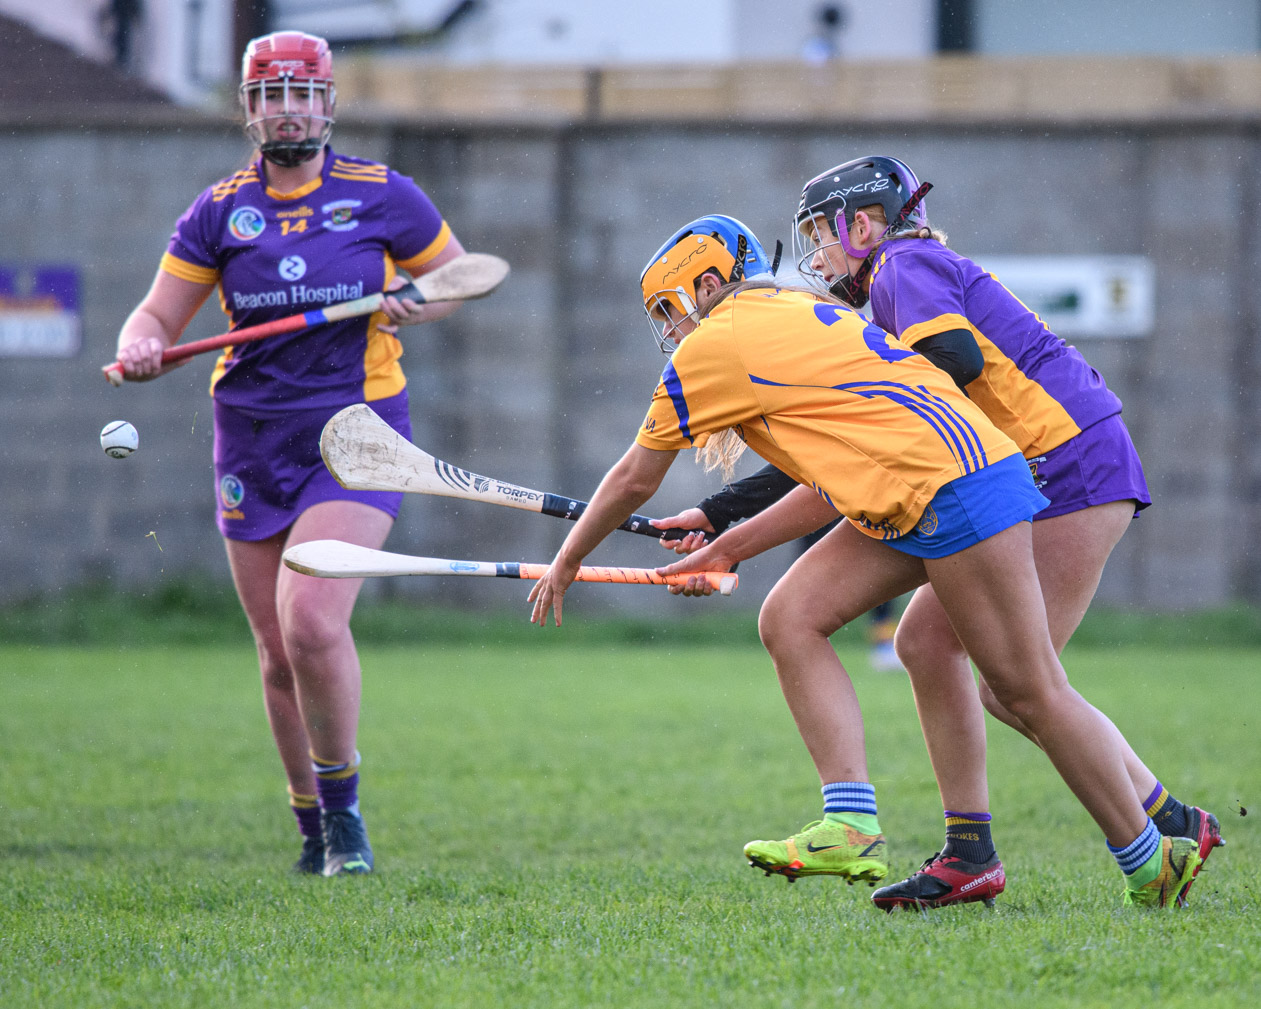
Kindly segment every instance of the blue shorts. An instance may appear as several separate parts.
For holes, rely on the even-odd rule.
[[[255,416],[215,401],[214,406],[214,463],[217,526],[224,538],[247,541],[262,541],[290,527],[307,508],[328,500],[355,501],[370,505],[396,518],[403,497],[402,493],[349,490],[340,486],[327,469],[320,454],[319,441],[323,426],[337,410],[329,408]],[[411,431],[407,392],[370,403],[371,407],[394,429],[410,440]]]
[[[1050,502],[1035,488],[1026,460],[1017,454],[943,485],[926,508],[913,532],[896,539],[883,541],[890,547],[919,558],[936,559],[954,554],[1021,522],[1028,521]]]

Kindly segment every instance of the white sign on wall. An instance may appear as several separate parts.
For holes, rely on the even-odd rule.
[[[996,256],[978,255],[971,258],[994,276],[1030,309],[1040,316],[1050,330],[1062,337],[1141,337],[1152,333],[1155,315],[1155,269],[1151,259],[1141,256]]]

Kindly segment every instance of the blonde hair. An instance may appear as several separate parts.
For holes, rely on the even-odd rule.
[[[901,231],[893,235],[882,236],[868,252],[873,251],[886,242],[907,239],[931,239],[946,245],[949,236],[943,231],[926,224],[919,228]],[[878,204],[857,208],[869,216],[874,224],[887,227],[888,223],[884,208]]]
[[[706,473],[720,469],[725,483],[731,480],[735,464],[748,447],[737,428],[728,428],[711,434],[705,444],[696,450],[696,459]],[[723,301],[730,297],[747,290],[767,289],[799,292],[808,294],[821,301],[843,305],[842,301],[828,293],[802,286],[781,284],[773,280],[754,279],[725,284],[716,291],[713,296],[697,307],[703,319]]]

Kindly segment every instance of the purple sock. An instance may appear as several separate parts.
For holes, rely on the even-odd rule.
[[[303,837],[321,837],[321,832],[319,800],[318,795],[304,795],[296,793],[290,788],[289,793],[291,808],[297,820],[300,831]]]
[[[312,754],[313,768],[316,774],[320,808],[326,810],[341,810],[357,806],[358,767],[361,761],[357,751],[352,760],[336,763],[324,761]]]
[[[304,837],[321,837],[320,813],[319,806],[317,805],[311,808],[304,808],[292,807],[301,833]]]

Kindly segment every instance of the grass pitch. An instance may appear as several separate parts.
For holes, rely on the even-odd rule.
[[[754,645],[563,643],[569,627],[524,641],[364,649],[363,805],[380,867],[374,877],[328,880],[288,876],[299,845],[261,707],[251,646],[109,649],[21,646],[0,649],[0,1006],[544,1007],[853,1005],[1252,1006],[1261,1001],[1261,841],[1259,650],[1080,648],[1065,657],[1074,684],[1112,716],[1174,794],[1215,810],[1228,840],[1196,883],[1188,912],[1133,912],[1120,908],[1120,879],[1095,827],[1032,745],[990,722],[992,806],[1009,888],[996,904],[885,916],[868,903],[869,890],[818,877],[790,885],[747,868],[739,851],[748,838],[785,836],[819,815],[820,792],[764,654]],[[896,873],[909,872],[940,845],[941,811],[904,676],[870,672],[861,648],[840,646],[866,711],[870,763]]]

